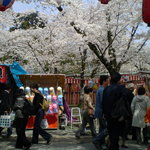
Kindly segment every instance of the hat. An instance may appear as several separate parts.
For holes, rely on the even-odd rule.
[[[133,83],[129,83],[127,86],[128,89],[133,88],[134,88],[134,84]]]

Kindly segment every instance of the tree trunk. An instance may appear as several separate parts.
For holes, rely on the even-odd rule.
[[[86,63],[85,63],[87,56],[87,49],[84,49],[82,54],[81,50],[80,52],[80,47],[79,49],[81,56],[81,69],[80,80],[81,78],[80,87],[80,101],[78,106],[81,107],[83,103],[84,91],[83,89],[84,85],[84,78]]]

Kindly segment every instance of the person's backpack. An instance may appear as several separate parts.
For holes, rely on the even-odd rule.
[[[45,99],[44,98],[42,104],[40,104],[43,110],[46,112],[48,111],[50,103]]]
[[[122,121],[123,121],[129,118],[130,117],[131,117],[130,107],[127,101],[127,100],[122,97],[120,97],[120,99],[115,102],[113,106],[112,113],[111,111],[111,116],[113,119],[117,119],[119,122]]]

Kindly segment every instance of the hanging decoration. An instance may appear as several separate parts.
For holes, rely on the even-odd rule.
[[[12,6],[15,0],[0,0],[0,11],[4,11]]]
[[[98,0],[103,4],[108,4],[109,0]]]
[[[143,0],[143,4],[142,13],[143,21],[148,24],[149,28],[150,26],[150,0]]]

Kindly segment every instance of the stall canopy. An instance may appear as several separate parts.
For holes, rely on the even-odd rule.
[[[14,79],[17,86],[19,87],[23,86],[23,85],[19,77],[19,75],[22,75],[29,74],[18,62],[14,62],[11,64],[0,64],[1,66],[5,66],[9,67],[11,73]]]

